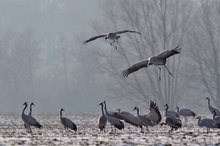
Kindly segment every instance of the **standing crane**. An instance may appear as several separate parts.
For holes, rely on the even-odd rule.
[[[107,120],[110,124],[110,125],[115,127],[116,128],[120,130],[124,128],[124,123],[118,119],[114,117],[109,114],[106,106],[106,101],[103,102],[105,113],[105,117],[106,115]],[[113,132],[113,129],[112,130]]]
[[[30,130],[26,132],[28,132],[32,133],[31,127],[29,126],[32,126],[38,128],[42,128],[42,125],[33,117],[29,115],[26,115],[24,112],[28,105],[28,103],[26,102],[22,105],[26,105],[25,106],[22,112],[22,120],[24,121],[24,125],[27,130]]]
[[[210,128],[220,128],[220,123],[219,123],[216,121],[212,119],[208,118],[201,119],[201,116],[199,116],[197,117],[198,121],[198,126],[202,127],[206,127],[207,129],[207,134],[210,130]]]
[[[220,116],[220,112],[216,107],[215,109],[212,105],[211,107],[210,100],[210,98],[208,97],[205,98],[208,100],[208,104],[209,110],[210,111],[212,115],[214,115],[214,111],[215,111],[217,116]]]
[[[177,129],[182,127],[182,121],[177,117],[171,116],[167,116],[165,120],[165,122],[161,123],[161,127],[163,125],[167,125],[171,127],[171,130],[168,131],[171,132],[174,130],[178,130]]]
[[[107,119],[105,115],[103,107],[103,103],[98,104],[101,105],[102,114],[99,116],[98,121],[98,126],[100,130],[100,133],[103,129],[105,133],[105,127],[107,123]]]
[[[169,108],[168,104],[165,104],[165,116],[168,117],[168,116],[179,117],[179,114],[178,113],[174,111],[170,111],[168,110]]]
[[[148,126],[153,126],[154,125],[152,121],[145,116],[144,115],[140,115],[139,113],[139,109],[136,105],[134,109],[133,110],[133,111],[137,110],[137,115],[140,119],[142,123],[147,129],[147,131],[149,131]]]
[[[35,105],[32,101],[30,105],[30,110],[28,115],[32,116],[32,106]]]
[[[62,108],[61,107],[60,113],[60,117],[61,123],[64,127],[66,130],[68,128],[75,131],[76,132],[77,131],[77,127],[71,120],[67,118],[62,116],[62,112],[65,110]]]
[[[185,125],[187,125],[187,121],[188,121],[187,117],[193,116],[195,118],[196,115],[195,112],[194,112],[190,109],[185,108],[179,109],[178,105],[177,108],[176,106],[178,115],[183,116],[185,120]]]

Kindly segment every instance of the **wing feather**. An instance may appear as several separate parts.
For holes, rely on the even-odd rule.
[[[179,54],[181,52],[181,48],[179,48],[179,44],[176,48],[169,50],[164,51],[155,56],[156,57],[160,58],[164,58],[165,59],[170,57],[171,56],[176,55],[174,54]]]
[[[93,41],[99,38],[107,36],[108,35],[100,35],[92,37],[87,40],[82,43],[85,44],[91,41]]]
[[[118,31],[114,33],[116,34],[120,34],[130,32],[131,33],[135,33],[142,34],[140,32],[129,30],[121,30],[123,31]]]
[[[148,66],[148,59],[147,59],[140,61],[133,65],[127,69],[123,71],[122,71],[121,75],[124,77],[126,77],[130,74],[139,70],[140,69]]]

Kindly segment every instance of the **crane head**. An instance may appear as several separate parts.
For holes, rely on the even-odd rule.
[[[102,106],[103,106],[103,102],[102,102],[100,103],[98,104]]]
[[[199,116],[195,119],[197,119],[201,120],[201,116]]]
[[[213,113],[213,118],[215,118],[217,113],[216,110],[213,111],[214,115]]]
[[[119,108],[115,110],[119,113],[121,112],[121,109]]]
[[[30,105],[34,105],[35,107],[35,105],[32,101]]]
[[[133,111],[138,110],[138,107],[136,105],[133,110]]]
[[[61,110],[61,111],[65,111],[62,107]]]
[[[165,104],[164,108],[165,106],[165,110],[168,110],[169,107],[168,104]]]
[[[211,100],[209,99],[211,98],[207,97],[204,99]]]
[[[21,105],[28,105],[28,103],[26,102]]]

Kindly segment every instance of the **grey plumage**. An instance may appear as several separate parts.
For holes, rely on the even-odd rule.
[[[105,117],[106,115],[107,120],[111,125],[120,130],[124,128],[124,123],[118,119],[116,118],[115,118],[108,113],[106,105],[106,101],[103,102],[105,113]]]
[[[179,109],[178,105],[177,108],[176,106],[178,115],[186,117],[189,116],[191,116],[195,117],[196,115],[197,114],[190,109],[185,108]]]
[[[215,112],[214,110],[213,120],[214,120],[218,123],[220,123],[220,116],[217,116],[216,110]]]
[[[133,110],[133,111],[137,110],[137,114],[140,119],[142,123],[147,129],[148,131],[148,126],[153,126],[154,124],[151,120],[146,117],[148,116],[140,115],[139,112],[139,108],[136,106]]]
[[[127,123],[128,123],[134,126],[142,128],[142,123],[140,119],[136,116],[130,113],[125,111],[121,111],[119,108],[117,113],[116,111],[112,116],[118,119],[123,120]]]
[[[148,67],[150,65],[154,65],[156,66],[161,70],[159,66],[159,65],[163,65],[167,70],[171,76],[172,76],[171,72],[168,69],[166,65],[166,59],[176,54],[179,54],[181,50],[181,47],[180,49],[178,45],[177,47],[171,50],[164,51],[154,56],[151,56],[150,58],[140,61],[136,63],[130,67],[123,71],[122,71],[121,75],[124,77],[126,77],[132,73],[133,73],[139,70],[140,69]],[[159,75],[159,79],[160,81],[160,77]]]
[[[29,115],[26,115],[24,112],[28,105],[26,101],[23,105],[25,105],[25,106],[22,112],[22,119],[24,122],[25,129],[26,128],[32,133],[30,125],[31,126],[38,128],[42,128],[42,125],[33,117]]]
[[[77,131],[77,127],[71,120],[67,118],[62,116],[62,112],[65,110],[61,108],[60,113],[60,117],[61,123],[64,127],[66,130],[68,128],[74,130],[76,132]]]
[[[195,112],[194,112],[190,109],[185,108],[179,109],[178,105],[177,108],[176,106],[178,115],[183,116],[185,120],[185,125],[187,125],[187,120],[188,122],[187,117],[192,116],[195,118],[196,114]]]
[[[207,134],[209,132],[210,128],[220,128],[220,123],[219,123],[212,119],[208,118],[201,119],[201,116],[199,116],[197,117],[198,121],[198,126],[202,127],[206,127],[207,129]]]
[[[167,118],[166,116],[165,123],[161,123],[161,125],[167,125],[171,127],[171,131],[176,130],[177,130],[177,129],[182,127],[182,121],[177,117],[172,116],[168,116]]]
[[[98,104],[101,105],[102,114],[99,116],[98,121],[98,126],[101,132],[104,128],[105,130],[105,127],[107,123],[107,119],[105,115],[103,107],[103,103]]]
[[[212,115],[214,115],[214,111],[215,111],[217,116],[220,116],[220,112],[216,107],[215,109],[212,105],[211,107],[210,100],[210,98],[208,97],[205,98],[208,100],[208,104],[209,110],[210,111]]]
[[[149,107],[150,112],[146,115],[144,116],[146,117],[151,120],[151,121],[153,124],[154,125],[158,124],[161,120],[162,118],[161,114],[158,107],[154,101],[150,101],[150,109]]]
[[[119,41],[117,40],[121,37],[120,36],[119,34],[128,33],[126,32],[132,33],[136,33],[140,34],[140,32],[128,30],[121,30],[123,31],[112,32],[102,35],[98,35],[90,38],[87,40],[83,42],[83,44],[87,44],[89,42],[96,40],[96,39],[104,37],[106,40],[109,39],[113,41],[114,42],[110,43],[112,46],[112,43],[117,42]]]
[[[168,104],[165,104],[165,116],[167,117],[171,116],[175,117],[179,117],[178,113],[174,111],[170,111],[168,110],[169,108]]]
[[[32,106],[35,105],[32,101],[30,105],[30,110],[28,115],[32,116]]]

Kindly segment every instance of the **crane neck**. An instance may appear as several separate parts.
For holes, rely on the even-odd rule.
[[[32,113],[32,103],[30,106],[30,110],[29,114],[31,117]]]
[[[210,105],[210,99],[206,99],[208,100],[208,105]]]
[[[216,116],[216,111],[214,109],[213,120]]]
[[[103,104],[101,105],[102,115],[104,115],[104,113]]]
[[[165,107],[166,112],[167,110],[168,112],[169,107],[167,104]]]
[[[177,113],[179,113],[179,107],[177,107]]]
[[[104,105],[105,115],[109,116],[109,114],[106,107],[106,103],[104,103]]]
[[[199,119],[198,117],[198,124],[199,124],[201,120],[201,116]]]
[[[26,108],[27,108],[27,104],[25,104],[25,106],[22,112],[23,115]]]
[[[135,109],[137,110],[137,115],[140,116],[139,113],[139,108]]]
[[[60,110],[60,120],[62,117],[62,110]]]

